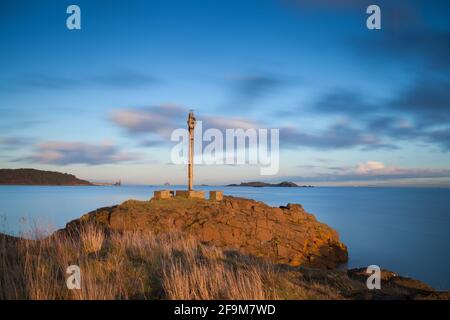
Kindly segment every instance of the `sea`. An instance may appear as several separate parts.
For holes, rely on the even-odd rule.
[[[306,211],[315,215],[318,220],[327,224],[339,232],[341,241],[347,245],[349,252],[348,268],[363,267],[374,265],[391,270],[401,275],[419,279],[439,290],[450,290],[450,188],[335,187],[295,188],[271,187],[258,188],[250,187],[212,187],[204,186],[197,189],[206,190],[223,190],[226,195],[250,198],[275,206],[297,203],[302,204]],[[64,227],[66,223],[88,212],[101,207],[119,204],[128,199],[146,200],[151,198],[154,190],[169,188],[158,186],[130,186],[124,185],[119,187],[111,186],[0,186],[0,232],[12,235],[28,236],[32,231],[49,232]],[[171,185],[170,189],[182,189],[186,187]]]

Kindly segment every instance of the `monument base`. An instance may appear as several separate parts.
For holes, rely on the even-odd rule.
[[[169,190],[157,190],[159,191],[154,191],[154,196],[153,198],[157,200],[169,199],[172,198],[173,195],[171,191]]]
[[[191,190],[193,191],[180,190],[176,190],[176,192],[175,196],[178,197],[196,199],[205,199],[205,192],[203,191],[197,191]]]
[[[222,201],[223,199],[223,191],[210,191],[209,194],[209,200],[214,201]]]

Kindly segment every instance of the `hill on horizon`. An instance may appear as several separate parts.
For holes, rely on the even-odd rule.
[[[85,185],[87,186],[94,185],[90,182],[85,180],[79,179],[74,175],[66,173],[64,173],[25,168],[19,169],[0,169],[0,185],[69,185],[67,186],[76,185]]]

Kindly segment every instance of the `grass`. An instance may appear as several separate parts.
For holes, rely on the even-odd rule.
[[[73,235],[59,232],[40,240],[11,240],[5,237],[0,237],[0,299],[331,299],[342,298],[333,287],[317,282],[305,281],[297,270],[271,264],[261,260],[205,245],[176,233],[163,234],[156,236],[150,233],[128,232],[108,234],[93,225],[85,225]],[[71,265],[79,265],[81,272],[81,290],[68,290],[66,284],[66,268]]]

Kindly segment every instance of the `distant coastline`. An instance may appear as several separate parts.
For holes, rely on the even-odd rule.
[[[301,186],[296,184],[292,182],[285,181],[278,183],[273,183],[275,184],[256,181],[257,182],[242,182],[239,184],[230,184],[226,186],[233,187],[314,187],[311,185],[303,185]]]
[[[0,185],[16,185],[57,186],[93,186],[94,184],[88,181],[77,178],[76,176],[71,174],[33,169],[27,169],[23,168],[21,169],[0,169]]]

